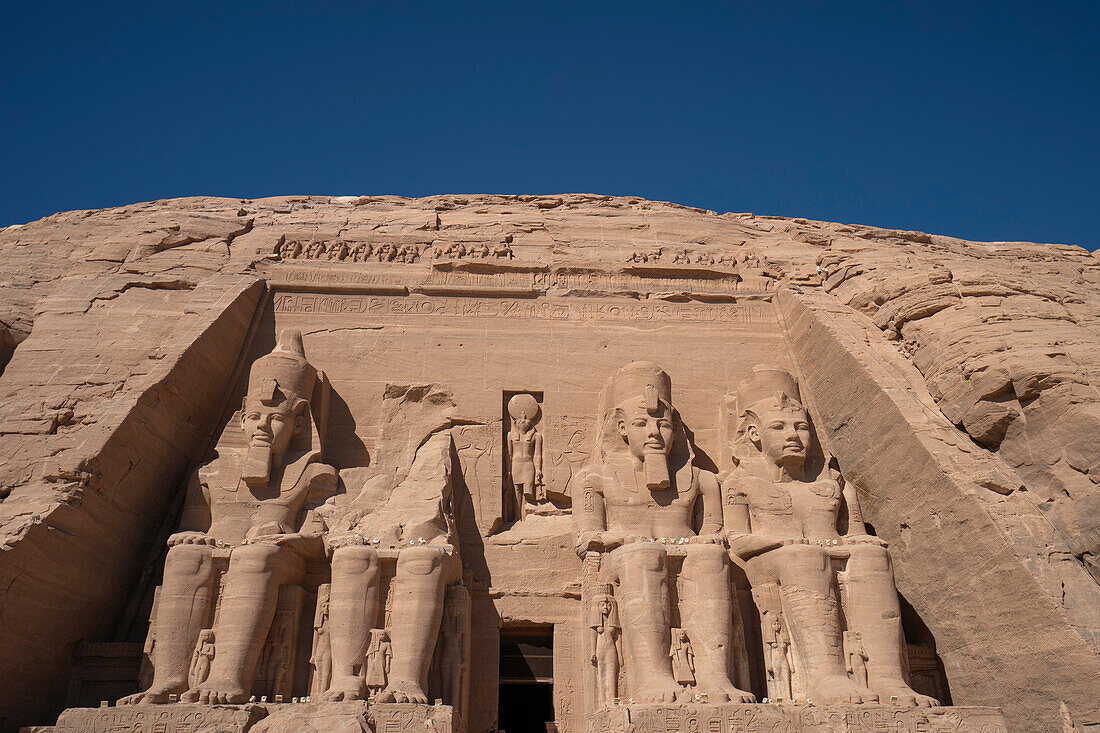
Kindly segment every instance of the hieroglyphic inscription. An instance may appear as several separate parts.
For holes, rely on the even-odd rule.
[[[62,713],[54,729],[58,731],[79,731],[83,733],[196,733],[214,730],[230,733],[242,733],[263,716],[264,708],[252,705],[210,707],[197,704],[176,703],[171,705],[149,705],[108,708],[70,708]]]
[[[549,489],[571,498],[571,480],[589,458],[591,441],[589,433],[594,421],[590,418],[582,418],[562,415],[552,417],[549,424],[549,459],[547,467]]]
[[[668,304],[609,303],[601,301],[567,301],[441,297],[366,296],[335,294],[281,293],[274,297],[275,312],[281,314],[335,314],[380,316],[398,316],[417,315],[443,317],[474,317],[583,322],[593,321],[664,322],[704,322],[734,324],[753,324],[770,322],[775,319],[769,304],[761,302],[713,305],[699,304]]]
[[[969,707],[905,708],[877,705],[844,705],[818,706],[759,704],[733,704],[711,705],[699,703],[680,705],[623,705],[602,710],[588,718],[588,732],[627,733],[758,733],[941,733],[1005,733],[1007,729],[1002,713],[996,708]]]
[[[580,641],[583,637],[572,621],[555,625],[554,634],[554,697],[555,719],[560,733],[580,733],[583,716],[580,711],[583,706],[580,687],[583,682],[580,663],[581,657]]]
[[[433,269],[429,273],[427,278],[419,283],[423,285],[459,287],[490,287],[545,291],[550,286],[551,277],[549,272],[486,272],[444,271]]]
[[[656,292],[677,291],[731,295],[755,289],[757,285],[748,288],[740,276],[726,272],[714,272],[707,276],[699,276],[697,270],[687,270],[680,276],[672,272],[645,274],[566,270],[553,271],[545,270],[528,271],[500,270],[489,272],[476,272],[432,268],[425,273],[421,269],[411,273],[403,268],[384,265],[377,269],[337,266],[299,267],[284,265],[271,265],[264,268],[265,273],[276,283],[361,285],[365,287],[381,285],[395,285],[413,288],[422,286],[445,287],[518,289],[544,292],[552,289],[603,292]]]
[[[374,729],[379,733],[399,733],[433,731],[437,733],[451,733],[456,727],[455,715],[452,706],[433,706],[405,703],[373,704],[369,710],[374,723]]]
[[[366,286],[403,286],[408,284],[408,278],[392,272],[344,271],[329,269],[280,268],[276,271],[268,273],[272,280],[277,282],[309,284],[313,283],[352,284]]]
[[[648,277],[630,274],[595,272],[553,272],[550,281],[552,287],[569,290],[588,290],[604,292],[627,291],[649,292],[654,291],[685,291],[709,293],[733,294],[742,291],[738,277],[726,275],[712,278],[687,276],[679,277],[672,276]]]
[[[456,427],[451,435],[459,458],[464,481],[474,506],[478,527],[483,537],[489,535],[503,518],[502,470],[500,457],[499,425],[468,425]]]

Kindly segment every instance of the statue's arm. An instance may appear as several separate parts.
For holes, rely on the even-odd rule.
[[[723,528],[723,516],[721,496],[721,490],[716,475],[709,471],[700,471],[699,478],[700,491],[703,504],[703,520],[699,535],[715,535],[721,532]]]
[[[606,530],[605,503],[602,487],[602,483],[597,475],[590,473],[583,477],[581,484],[582,492],[579,513],[575,513],[576,527],[581,533],[590,532],[601,532]]]
[[[725,533],[732,535],[747,534],[751,532],[751,525],[748,496],[740,476],[736,471],[725,477],[721,485],[720,496],[723,502],[722,507],[722,517]]]
[[[543,471],[543,440],[542,435],[536,432],[534,438],[534,447],[533,456],[536,473],[536,481],[541,483]]]
[[[842,498],[846,509],[848,527],[843,541],[853,544],[872,544],[886,547],[886,542],[879,538],[868,534],[859,502],[857,489],[853,484],[846,482],[835,467],[835,461],[830,464],[830,472],[841,487]]]
[[[847,509],[847,536],[862,536],[867,534],[866,526],[864,522],[860,506],[856,489],[852,484],[846,482],[842,482],[842,496]]]
[[[179,525],[178,531],[170,536],[168,542],[169,546],[180,544],[216,544],[214,540],[207,535],[212,521],[209,489],[197,471],[191,477],[188,483]]]
[[[575,549],[581,555],[590,551],[607,551],[624,542],[621,536],[607,531],[605,504],[602,479],[597,473],[587,470],[578,476],[581,489],[580,511],[574,503],[574,521],[578,534]]]

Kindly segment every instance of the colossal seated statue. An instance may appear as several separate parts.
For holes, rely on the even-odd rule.
[[[820,703],[861,703],[878,701],[906,706],[934,706],[936,701],[911,689],[905,679],[900,606],[885,542],[866,533],[854,488],[825,466],[815,475],[808,469],[807,456],[812,437],[810,420],[793,377],[785,371],[756,367],[736,393],[736,429],[732,446],[736,467],[722,479],[725,530],[733,557],[745,568],[761,616],[764,635],[775,657],[789,631],[793,670],[785,670],[785,660],[776,661],[770,677],[777,681],[773,696],[791,695],[787,674],[800,682],[801,697]],[[850,650],[844,650],[844,629],[848,634]]]
[[[428,389],[392,387],[384,400],[379,464],[372,478],[346,495],[337,495],[315,510],[331,559],[331,582],[326,630],[332,679],[320,697],[326,701],[366,699],[369,690],[376,691],[383,675],[386,685],[372,697],[376,702],[429,703],[428,676],[434,658],[446,672],[448,692],[440,691],[440,697],[460,710],[464,703],[451,694],[465,689],[465,671],[456,669],[452,656],[469,645],[469,593],[459,584],[462,575],[453,510],[450,417],[435,410],[433,404],[450,402],[450,393]],[[374,638],[370,680],[366,673],[366,660]],[[381,611],[384,578],[389,576],[384,615]],[[379,664],[382,638],[387,648],[388,662]]]
[[[336,470],[320,461],[320,440],[310,411],[318,374],[305,358],[300,331],[284,330],[274,350],[253,363],[239,423],[248,445],[242,449],[221,449],[217,458],[199,470],[184,513],[183,530],[170,537],[154,630],[153,684],[145,691],[122,699],[119,704],[164,703],[172,696],[203,703],[239,703],[247,701],[254,673],[275,613],[280,585],[301,581],[306,560],[320,548],[319,536],[299,531],[308,499],[322,499],[336,487]],[[203,652],[210,660],[202,682],[189,691],[188,672],[200,635],[209,647],[209,634],[201,634],[212,622],[214,596],[217,589],[216,548],[229,547],[229,563],[220,594],[220,611],[213,632],[213,648]]]
[[[584,556],[599,555],[601,584],[610,584],[619,613],[629,675],[627,695],[638,702],[659,703],[705,695],[711,702],[753,702],[754,696],[735,687],[730,677],[735,615],[727,555],[722,544],[720,493],[716,475],[693,465],[694,452],[671,400],[671,379],[656,364],[637,361],[620,369],[607,384],[601,399],[596,456],[575,478],[583,500],[574,509],[578,553]],[[695,686],[683,688],[674,677],[670,656],[671,628],[670,572],[679,561],[681,625],[695,653]],[[692,524],[697,515],[703,517],[699,527]]]
[[[366,660],[372,638],[386,637],[391,659],[382,668],[387,683],[379,691],[377,672],[370,680],[377,702],[428,703],[427,681],[444,615],[444,597],[452,598],[450,655],[468,644],[469,596],[463,587],[450,587],[461,577],[450,498],[450,435],[446,418],[429,414],[429,427],[405,425],[399,410],[388,417],[399,427],[406,465],[378,467],[378,477],[402,476],[381,504],[373,504],[376,494],[357,490],[352,497],[338,492],[337,471],[320,461],[321,413],[323,381],[305,358],[300,331],[283,331],[274,350],[253,363],[240,419],[225,429],[216,459],[200,469],[187,499],[181,531],[171,536],[153,627],[153,681],[146,691],[121,699],[120,704],[164,703],[174,699],[205,704],[238,704],[254,696],[253,681],[264,679],[269,690],[294,688],[294,673],[288,660],[296,658],[301,611],[292,619],[276,611],[283,585],[295,589],[300,600],[308,577],[331,577],[318,587],[312,650],[305,650],[313,668],[312,691],[320,701],[364,700],[368,695]],[[464,659],[449,665],[449,688],[464,690]],[[386,590],[391,613],[380,619],[380,599]]]

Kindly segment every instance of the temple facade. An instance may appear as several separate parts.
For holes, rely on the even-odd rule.
[[[86,273],[50,293],[0,379],[13,396],[46,360],[103,370],[136,357],[103,329],[159,327],[145,346],[168,358],[168,370],[113,396],[95,394],[101,419],[46,384],[34,387],[54,412],[50,430],[10,426],[42,416],[8,399],[0,440],[33,457],[0,506],[29,523],[22,534],[8,531],[7,563],[27,545],[46,559],[4,572],[21,579],[63,564],[78,591],[58,590],[43,614],[92,616],[67,624],[33,620],[10,587],[7,614],[25,614],[32,638],[4,640],[10,656],[42,651],[28,669],[45,693],[33,702],[17,681],[2,724],[12,731],[379,731],[621,733],[1043,730],[1060,710],[1091,731],[1098,662],[1088,562],[1057,567],[1074,602],[1060,607],[1046,594],[1053,575],[1030,559],[1075,545],[1025,498],[1029,478],[988,447],[994,408],[955,425],[914,363],[925,358],[898,315],[883,333],[863,308],[841,303],[825,286],[851,227],[796,224],[783,240],[823,251],[808,270],[795,246],[751,245],[751,215],[724,218],[638,201],[600,212],[597,199],[512,201],[524,216],[485,202],[435,201],[413,229],[402,203],[367,199],[272,203],[269,222],[247,201],[232,215],[255,220],[204,266],[200,254],[155,246],[121,257],[136,272]],[[561,215],[587,236],[562,245],[542,240],[534,218]],[[599,246],[601,228],[625,231],[641,221],[652,235]],[[330,233],[297,220],[346,210],[347,221]],[[87,353],[79,362],[56,337],[65,319]],[[29,436],[72,438],[48,458]],[[482,218],[476,231],[446,225],[460,214]],[[728,240],[698,235],[699,217],[729,235]],[[1021,642],[1047,674],[1021,669]],[[1031,695],[1022,702],[987,678]]]

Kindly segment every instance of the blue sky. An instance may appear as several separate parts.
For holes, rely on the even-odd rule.
[[[635,195],[711,208],[915,229],[970,238],[1066,242],[1096,249],[1100,159],[1100,2],[975,2],[542,3],[196,2],[10,3],[0,24],[0,225],[23,222],[59,211],[190,195],[513,193],[588,192]]]

